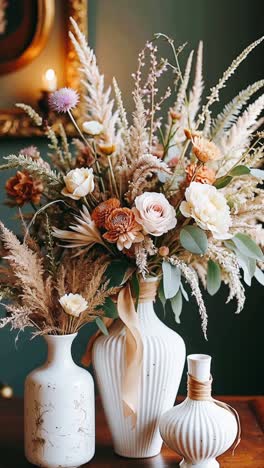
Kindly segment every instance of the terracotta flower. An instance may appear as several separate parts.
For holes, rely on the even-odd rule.
[[[5,187],[7,193],[10,197],[15,199],[16,204],[21,205],[27,202],[32,202],[35,204],[39,204],[43,190],[43,185],[41,181],[37,179],[33,179],[30,174],[26,172],[18,171],[16,175],[7,180]]]
[[[106,220],[105,225],[107,231],[103,236],[108,242],[117,244],[117,248],[121,251],[125,248],[126,249],[131,249],[132,244],[140,242],[144,240],[144,236],[141,232],[142,228],[136,221],[133,211],[128,208],[115,208],[111,213]]]
[[[114,209],[119,208],[120,206],[120,201],[115,198],[111,198],[99,204],[93,211],[91,216],[97,227],[101,228],[105,228],[105,224],[108,217]]]
[[[211,141],[207,139],[200,136],[195,136],[193,139],[193,151],[195,155],[201,162],[205,163],[209,161],[221,159],[221,154],[219,148]]]
[[[193,181],[195,181],[199,183],[213,185],[216,179],[214,170],[205,166],[204,165],[197,169],[197,165],[194,163],[192,163],[187,166],[185,170],[186,174],[186,184],[189,185]]]

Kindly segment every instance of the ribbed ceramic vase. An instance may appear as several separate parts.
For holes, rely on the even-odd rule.
[[[162,416],[160,426],[160,432],[165,443],[174,451],[184,457],[180,465],[181,468],[216,468],[220,466],[216,459],[220,455],[226,451],[233,443],[236,437],[238,429],[236,418],[231,412],[211,401],[202,401],[192,400],[189,395],[185,401],[167,412]],[[197,354],[188,356],[188,373],[200,382],[208,382],[210,379],[210,369],[211,357],[206,355],[201,355]]]
[[[91,375],[73,362],[71,354],[71,346],[76,334],[61,336],[45,336],[48,347],[48,356],[44,365],[30,373],[25,382],[24,410],[25,430],[25,454],[28,461],[35,465],[47,468],[69,467],[70,468],[77,467],[87,462],[93,457],[95,449],[95,420],[94,397],[94,384]]]
[[[155,314],[152,299],[138,304],[138,314],[140,330],[143,342],[143,362],[138,390],[137,421],[133,429],[130,418],[124,416],[121,388],[124,374],[125,356],[125,329],[122,324],[111,332],[109,336],[102,336],[97,339],[93,348],[93,362],[104,409],[113,440],[114,450],[117,454],[125,457],[136,458],[153,457],[161,451],[162,441],[159,431],[160,416],[167,410],[173,406],[177,393],[183,370],[185,358],[185,346],[181,337],[162,323]],[[154,277],[146,281],[157,281]]]

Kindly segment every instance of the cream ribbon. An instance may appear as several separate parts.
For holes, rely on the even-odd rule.
[[[141,375],[143,356],[143,344],[140,329],[140,324],[133,300],[129,283],[125,287],[120,290],[117,301],[117,307],[119,316],[125,326],[125,359],[124,372],[121,384],[122,398],[125,417],[131,416],[132,420],[132,427],[135,428],[137,417],[138,394]],[[141,281],[140,287],[139,303],[142,303],[155,300],[157,290],[158,282],[147,282]],[[86,351],[82,359],[82,363],[88,367],[91,363],[92,348],[95,341],[101,333],[98,331],[94,337],[90,338]],[[113,319],[105,319],[106,325],[114,328]]]
[[[122,397],[124,408],[124,413],[125,417],[131,416],[133,429],[136,425],[137,415],[138,391],[140,382],[143,357],[143,345],[138,316],[136,312],[129,284],[128,284],[119,292],[117,305],[119,316],[125,325],[126,326],[125,347],[125,362],[124,373],[122,381]]]

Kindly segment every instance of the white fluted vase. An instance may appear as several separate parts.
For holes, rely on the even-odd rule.
[[[125,327],[121,324],[106,337],[102,336],[97,339],[93,347],[93,362],[104,409],[113,440],[114,451],[121,456],[135,458],[153,457],[161,451],[162,441],[158,428],[161,415],[174,404],[182,374],[185,360],[185,346],[181,337],[162,323],[156,315],[153,306],[152,300],[138,304],[138,314],[143,344],[143,362],[138,390],[137,421],[133,429],[130,418],[124,416],[121,388],[124,374],[125,356]],[[146,281],[156,281],[152,278]]]
[[[216,459],[220,455],[226,451],[234,442],[237,435],[238,427],[236,418],[233,413],[211,401],[199,401],[192,399],[189,395],[184,402],[176,406],[164,414],[161,419],[160,430],[164,442],[173,450],[182,456],[183,460],[180,464],[180,468],[216,468],[220,466]],[[200,382],[208,382],[210,379],[210,367],[211,357],[206,355],[201,355],[197,354],[188,356],[188,373]]]
[[[85,370],[79,367],[73,362],[71,354],[71,346],[76,334],[61,336],[44,336],[48,346],[48,353],[47,360],[44,365],[29,374],[25,383],[24,406],[25,442],[25,454],[28,461],[35,465],[47,468],[53,468],[64,467],[75,468],[87,462],[94,456],[95,446],[95,421],[94,398],[94,384],[91,375]]]

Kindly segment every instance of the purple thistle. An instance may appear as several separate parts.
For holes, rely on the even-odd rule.
[[[34,159],[38,159],[40,156],[40,154],[36,146],[32,145],[27,147],[26,147],[20,150],[20,154],[26,157],[29,157],[34,160]]]
[[[77,92],[74,90],[70,88],[64,87],[52,93],[49,97],[49,105],[51,109],[52,110],[56,112],[63,113],[69,112],[72,109],[76,106],[79,100],[79,96]]]

